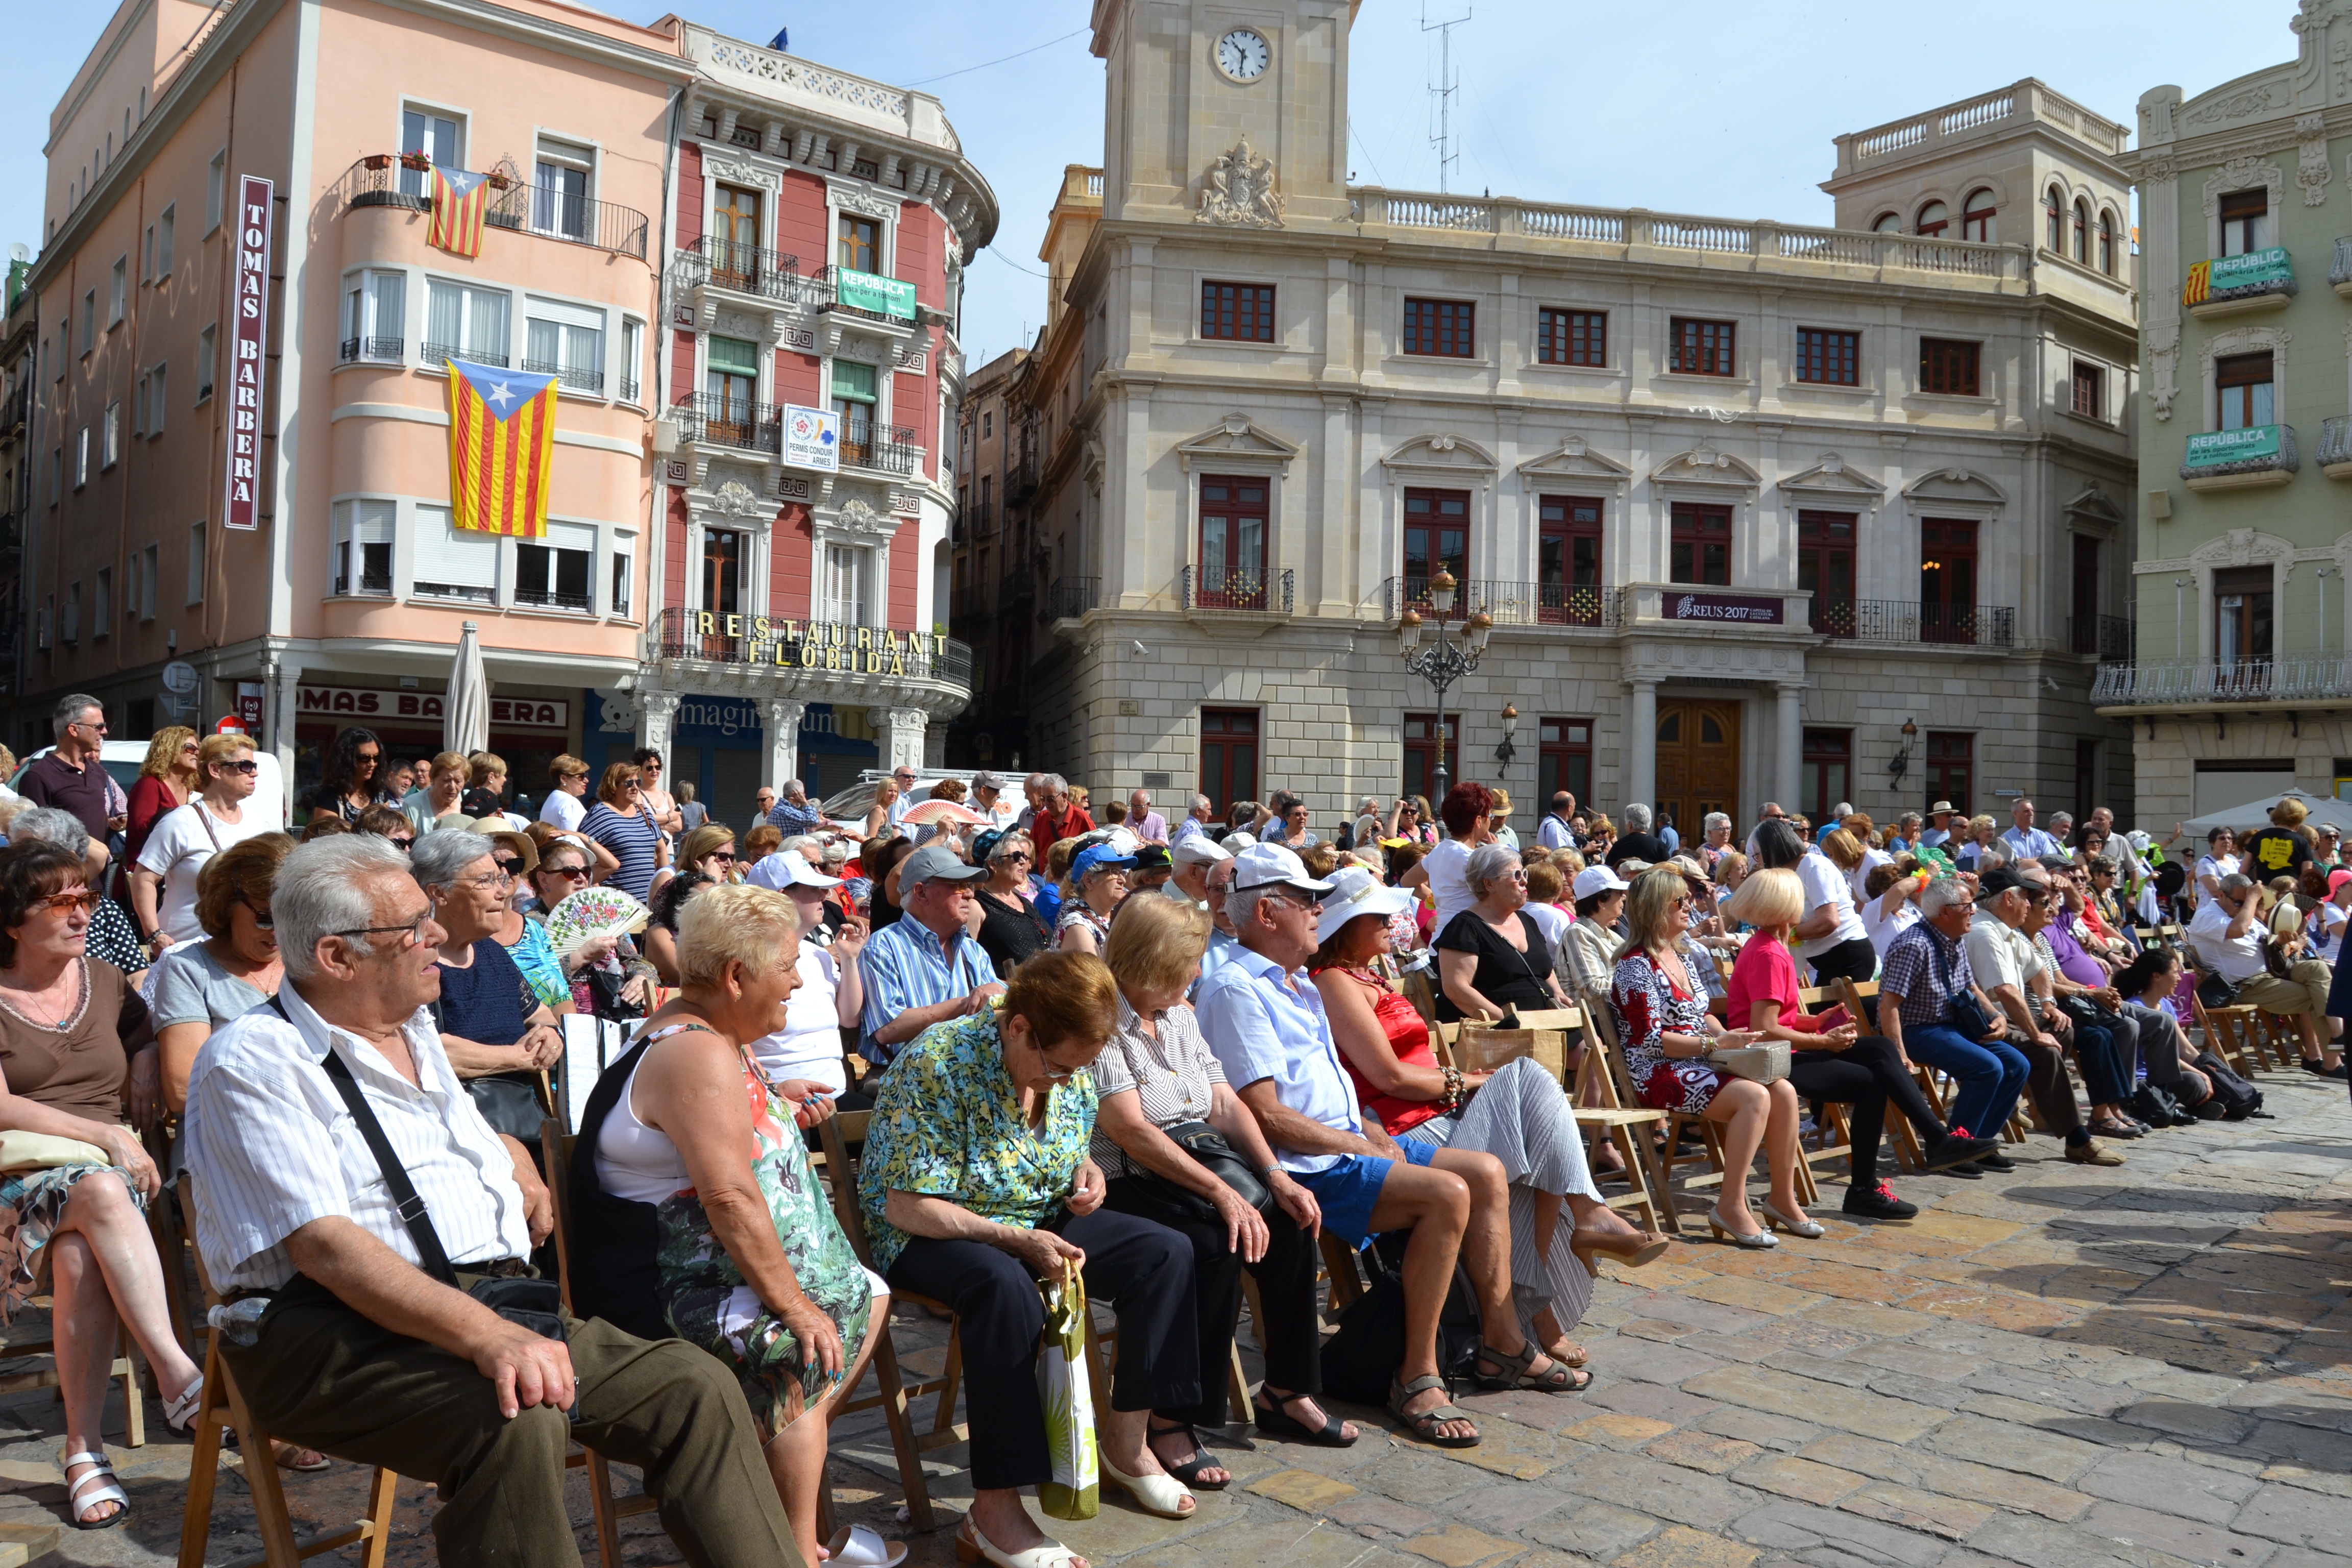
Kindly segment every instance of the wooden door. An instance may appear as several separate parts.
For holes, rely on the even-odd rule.
[[[1708,812],[1724,811],[1736,824],[1743,820],[1738,806],[1740,705],[1735,701],[1662,701],[1658,707],[1655,752],[1656,809],[1670,814],[1683,842],[1696,844],[1701,839],[1704,817]]]

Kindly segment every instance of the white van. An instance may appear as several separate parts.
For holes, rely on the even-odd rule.
[[[246,809],[258,811],[264,819],[283,826],[288,823],[288,802],[278,759],[273,751],[256,751],[258,766],[256,790]],[[147,741],[108,740],[102,742],[101,763],[127,795],[139,776],[150,748]],[[31,763],[55,749],[47,746],[26,761],[8,782],[12,789]]]

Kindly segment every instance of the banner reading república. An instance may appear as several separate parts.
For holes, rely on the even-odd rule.
[[[2189,437],[2183,465],[2189,468],[2208,468],[2278,457],[2281,449],[2280,427],[2274,424],[2246,428],[2197,434]]]
[[[915,319],[915,290],[912,283],[844,268],[837,269],[835,280],[836,298],[842,305],[904,320]]]
[[[2274,247],[2234,256],[2221,258],[2194,264],[2183,286],[2183,304],[2194,306],[2220,298],[2282,291],[2294,292],[2294,280],[2290,253],[2286,248]]]

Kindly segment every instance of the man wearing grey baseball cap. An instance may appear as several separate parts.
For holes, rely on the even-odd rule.
[[[1005,988],[996,978],[992,962],[968,931],[976,909],[977,888],[989,876],[985,868],[971,866],[945,846],[929,846],[907,858],[899,870],[901,919],[871,936],[858,960],[866,992],[859,1054],[887,1067],[901,1046],[934,1024],[972,1013]]]
[[[1021,814],[1019,803],[1003,798],[1003,794],[1008,783],[1001,773],[982,769],[975,774],[971,782],[971,808],[989,816],[992,828],[1001,832],[1010,828]]]

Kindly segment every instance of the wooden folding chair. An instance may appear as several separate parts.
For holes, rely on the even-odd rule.
[[[53,1331],[47,1328],[0,1331],[0,1361],[14,1362],[20,1358],[48,1357],[47,1363],[0,1373],[0,1395],[59,1386]],[[145,1445],[143,1402],[128,1329],[118,1329],[118,1354],[109,1370],[109,1380],[121,1379],[126,1414],[125,1445],[135,1448]],[[53,1309],[53,1298],[40,1295],[28,1300],[28,1306],[47,1310]]]
[[[584,1468],[588,1474],[593,1520],[602,1568],[621,1568],[622,1560],[617,1528],[620,1520],[656,1511],[657,1500],[646,1493],[619,1498],[613,1495],[609,1465],[603,1457],[575,1441],[567,1452],[565,1468]],[[551,1116],[542,1122],[541,1151],[555,1217],[553,1233],[562,1300],[566,1310],[572,1310],[572,1297],[568,1278],[569,1172],[576,1139],[565,1131],[562,1122]]]
[[[257,1424],[220,1352],[221,1333],[207,1333],[203,1393],[191,1429],[194,1440],[177,1568],[203,1568],[218,1479],[224,1423],[236,1431],[263,1548],[219,1567],[229,1568],[296,1568],[306,1559],[363,1542],[360,1568],[383,1568],[395,1499],[396,1475],[380,1465],[373,1470],[366,1513],[349,1525],[300,1542],[295,1537],[270,1435]],[[194,1256],[199,1282],[206,1305],[220,1304],[198,1249]]]
[[[2256,1009],[2250,1005],[2208,1008],[2192,992],[2192,1006],[2206,1044],[2242,1077],[2256,1071],[2260,1047],[2254,1037]]]
[[[2300,1033],[2290,1017],[2257,1008],[2257,1022],[2260,1026],[2262,1040],[2268,1048],[2268,1056],[2275,1058],[2281,1070],[2293,1071],[2298,1068],[2302,1059]]]
[[[1585,1009],[1586,1045],[1574,1095],[1574,1115],[1580,1127],[1601,1130],[1622,1157],[1629,1193],[1605,1200],[1612,1209],[1643,1212],[1651,1230],[1680,1235],[1679,1215],[1672,1201],[1667,1167],[1651,1142],[1652,1132],[1664,1128],[1670,1121],[1666,1111],[1640,1105],[1633,1093],[1611,1019],[1604,1005]]]

